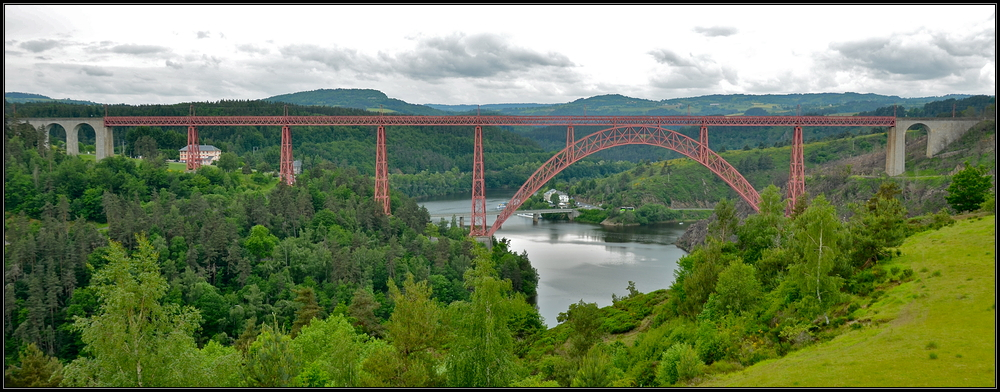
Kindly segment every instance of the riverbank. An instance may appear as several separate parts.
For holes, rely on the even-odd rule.
[[[603,306],[611,304],[613,295],[624,295],[631,280],[640,291],[651,291],[667,288],[672,284],[677,260],[687,253],[673,245],[688,224],[673,223],[627,227],[614,227],[568,220],[541,220],[536,223],[531,218],[514,215],[509,218],[495,234],[496,238],[509,240],[508,249],[518,253],[526,252],[539,277],[537,306],[548,328],[556,326],[559,313],[567,311],[570,305],[582,300],[589,303],[597,303]],[[439,198],[419,202],[432,214],[468,214],[472,200],[467,194],[451,198]],[[507,200],[511,196],[500,192],[487,192],[487,205],[491,206]],[[487,216],[488,224],[496,217]]]

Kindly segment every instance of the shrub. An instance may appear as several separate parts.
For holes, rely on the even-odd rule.
[[[677,371],[680,382],[690,380],[702,374],[705,366],[696,353],[689,345],[682,353],[677,364]]]
[[[947,189],[949,195],[945,197],[948,203],[958,212],[973,211],[979,209],[981,205],[985,202],[992,184],[989,176],[986,175],[987,170],[983,165],[971,166],[965,161],[965,168],[953,176],[952,182]]]
[[[695,346],[697,354],[705,363],[710,364],[715,362],[725,357],[727,351],[728,345],[718,331],[713,323],[707,322],[700,325]]]
[[[701,374],[705,365],[699,358],[694,349],[688,343],[676,343],[665,352],[660,363],[657,375],[657,380],[661,386],[667,386],[675,384],[680,381],[687,381]]]
[[[719,274],[716,286],[716,298],[723,309],[728,313],[740,314],[755,307],[762,297],[762,285],[756,277],[757,271],[753,266],[745,264],[738,260],[731,264]]]
[[[794,346],[792,347],[800,347],[815,340],[815,339],[809,331],[809,325],[787,325],[779,331],[779,335],[782,340],[788,342]]]
[[[735,362],[725,361],[716,361],[706,368],[706,373],[729,373],[741,370],[744,368],[741,364]]]
[[[954,223],[954,219],[950,215],[946,209],[941,209],[938,213],[911,218],[907,222],[909,233],[912,234],[927,230],[937,230],[943,227],[948,226]]]
[[[606,312],[610,314],[605,319],[602,328],[609,333],[614,334],[624,333],[632,330],[638,326],[638,321],[633,318],[629,313],[613,308],[611,308]]]
[[[638,361],[630,368],[626,374],[625,378],[633,380],[635,382],[635,386],[642,387],[656,386],[656,369],[653,361]]]

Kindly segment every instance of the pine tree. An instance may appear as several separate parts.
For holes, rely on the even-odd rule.
[[[56,358],[45,355],[34,343],[30,343],[20,352],[20,362],[19,366],[10,366],[4,373],[4,387],[19,388],[40,388],[57,387],[62,379],[62,366]]]
[[[317,302],[314,289],[310,287],[294,290],[297,295],[295,302],[300,303],[301,307],[296,312],[296,319],[293,324],[291,333],[291,337],[295,338],[300,330],[305,326],[309,324],[312,319],[318,316],[321,309]]]

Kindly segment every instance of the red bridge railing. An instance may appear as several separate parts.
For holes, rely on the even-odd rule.
[[[383,204],[384,214],[390,215],[388,176],[385,142],[385,126],[397,125],[416,126],[476,126],[473,180],[473,223],[471,232],[473,236],[492,235],[503,221],[499,220],[491,230],[486,227],[481,126],[567,126],[567,147],[538,170],[546,173],[532,175],[547,180],[563,168],[589,154],[587,149],[580,150],[581,142],[596,143],[598,149],[625,144],[651,144],[673,149],[691,157],[722,177],[746,200],[756,208],[757,195],[742,176],[720,157],[708,148],[708,126],[793,126],[794,130],[788,192],[790,209],[797,197],[804,193],[804,170],[802,126],[895,127],[896,117],[883,116],[581,116],[383,116],[164,116],[104,117],[106,127],[143,126],[186,126],[189,131],[189,143],[197,151],[197,126],[282,126],[282,149],[281,176],[290,186],[293,182],[290,126],[378,126],[377,137],[375,199]],[[671,131],[661,136],[664,126],[701,126],[699,141],[677,139],[680,135]],[[611,126],[600,133],[601,137],[593,140],[593,135],[576,142],[574,135],[574,126]],[[199,162],[189,163],[189,169],[197,169]],[[615,138],[614,134],[624,130],[627,135]]]
[[[897,118],[876,116],[857,117],[847,116],[137,116],[131,117],[105,117],[105,126],[315,126],[354,126],[363,125],[380,126],[400,125],[421,126],[473,126],[477,125],[514,126],[597,126],[646,125],[673,126],[860,126],[894,126]]]

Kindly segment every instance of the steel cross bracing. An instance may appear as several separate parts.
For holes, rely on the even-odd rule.
[[[282,127],[279,177],[289,185],[294,185],[294,173],[292,153],[291,131],[289,126],[286,125]]]
[[[798,198],[805,193],[804,176],[804,167],[803,134],[801,126],[795,126],[793,133],[793,137],[790,166],[790,171],[788,185],[788,201],[786,207],[786,215],[791,215]]]
[[[484,176],[482,136],[482,127],[477,125],[475,129],[474,157],[473,170],[472,197],[472,224],[470,231],[470,236],[482,236],[487,234],[486,219],[485,186]]]
[[[186,169],[190,171],[197,170],[201,165],[201,158],[199,141],[197,127],[192,125],[193,126],[188,126],[188,147],[186,159]]]
[[[105,126],[281,126],[318,126],[365,125],[377,126],[404,125],[417,126],[421,125],[510,126],[606,126],[629,125],[690,126],[895,126],[895,117],[869,116],[863,117],[841,116],[136,116],[132,117],[105,117]]]
[[[617,146],[631,144],[643,144],[659,146],[676,151],[700,163],[717,175],[738,193],[750,205],[757,211],[760,199],[758,193],[735,168],[713,151],[706,149],[701,143],[674,131],[655,126],[620,126],[595,133],[577,141],[565,148],[540,167],[525,183],[511,199],[487,233],[490,237],[499,229],[504,221],[515,213],[524,202],[557,174],[575,162],[598,151]]]
[[[385,130],[384,126],[379,125],[377,129],[376,171],[376,181],[375,196],[376,202],[382,204],[384,215],[391,216],[388,177],[388,173]]]

